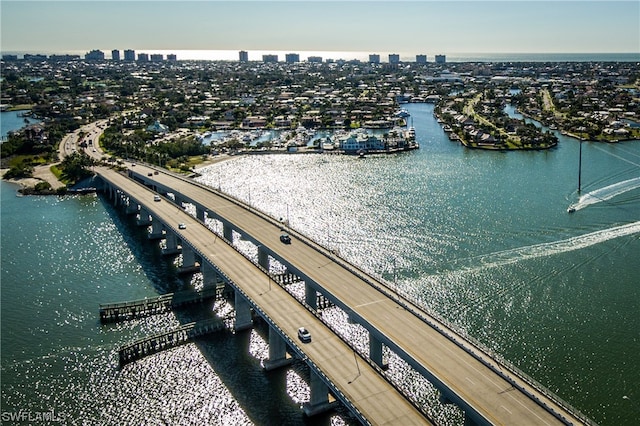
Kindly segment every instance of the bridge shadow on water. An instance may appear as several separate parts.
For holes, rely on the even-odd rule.
[[[228,329],[224,330],[199,338],[189,344],[195,346],[214,372],[220,379],[253,423],[259,425],[275,424],[296,426],[300,425],[327,426],[332,424],[332,417],[338,415],[346,425],[359,424],[342,405],[338,405],[336,411],[309,417],[305,416],[301,408],[302,402],[295,402],[287,392],[288,371],[292,370],[309,384],[309,370],[303,361],[296,359],[291,365],[271,371],[264,370],[259,359],[250,354],[251,330],[234,333]],[[109,216],[154,289],[159,295],[192,288],[194,274],[178,275],[173,256],[163,256],[157,240],[149,240],[147,227],[137,225],[135,215],[128,215],[102,194],[98,196]],[[204,319],[212,318],[215,314],[213,300],[203,303],[176,309],[172,312],[181,325]],[[253,329],[264,341],[268,342],[268,326],[258,318]]]

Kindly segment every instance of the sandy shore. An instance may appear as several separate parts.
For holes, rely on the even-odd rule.
[[[50,170],[51,164],[34,167],[33,177],[18,179],[9,179],[6,181],[18,184],[23,188],[33,188],[37,184],[41,182],[48,182],[53,190],[66,186],[61,182],[60,182]],[[4,174],[10,169],[0,169],[0,175],[4,176]]]

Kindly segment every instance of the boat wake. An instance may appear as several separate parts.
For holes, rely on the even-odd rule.
[[[598,231],[558,241],[516,248],[471,258],[475,266],[468,268],[468,271],[483,269],[490,267],[497,267],[515,263],[519,261],[548,256],[577,250],[592,246],[603,242],[617,238],[640,233],[640,221],[632,223]]]
[[[577,203],[571,204],[568,209],[569,212],[577,211],[591,205],[612,199],[617,196],[640,187],[640,177],[638,177],[610,185],[590,192],[581,196]]]

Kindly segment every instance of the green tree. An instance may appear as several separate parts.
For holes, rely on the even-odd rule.
[[[76,152],[64,158],[60,166],[62,178],[66,181],[74,184],[87,177],[91,176],[92,173],[90,167],[94,165],[93,160],[83,153]]]

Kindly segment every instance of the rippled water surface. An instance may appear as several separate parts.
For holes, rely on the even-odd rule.
[[[640,187],[640,142],[607,145],[583,143],[583,193],[577,194],[578,142],[561,136],[560,146],[552,151],[498,153],[466,150],[448,140],[432,117],[432,105],[409,104],[421,150],[396,155],[356,157],[329,155],[262,155],[238,157],[206,168],[199,179],[275,216],[393,286],[500,354],[602,425],[634,425],[640,417],[640,262]],[[307,420],[298,407],[308,399],[308,371],[300,362],[282,371],[266,373],[260,368],[268,352],[265,325],[245,333],[224,332],[117,368],[117,347],[138,338],[211,314],[211,306],[107,326],[99,325],[98,304],[147,297],[190,286],[189,278],[177,278],[172,258],[164,258],[132,220],[99,197],[15,197],[14,187],[2,182],[2,412],[55,410],[71,424],[263,424],[350,423],[345,413]],[[413,372],[391,353],[385,353],[393,379],[423,402],[434,417],[443,424],[460,424],[463,418],[455,408],[440,405],[430,385],[413,377]],[[339,311],[329,308],[323,314],[340,333],[353,337],[357,347],[367,348],[366,336]],[[566,213],[569,205],[581,206],[574,214]]]

